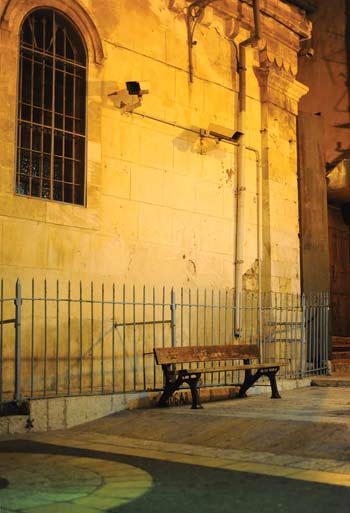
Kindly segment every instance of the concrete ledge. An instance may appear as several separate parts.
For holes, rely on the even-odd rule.
[[[0,418],[0,435],[7,435],[17,433],[24,433],[29,431],[40,432],[65,429],[92,421],[120,411],[130,409],[156,407],[161,392],[137,392],[121,394],[53,398],[30,400],[30,416],[12,416]],[[202,388],[200,394],[202,403],[235,398],[238,387],[228,386],[224,387]],[[310,386],[311,378],[296,380],[278,379],[278,385],[280,392]],[[191,404],[190,389],[184,389],[175,393],[170,405]],[[270,387],[267,383],[266,386],[255,386],[249,390],[249,395],[271,394]],[[33,427],[29,427],[30,423],[30,420]]]

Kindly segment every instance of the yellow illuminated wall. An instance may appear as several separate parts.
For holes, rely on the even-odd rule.
[[[209,139],[200,139],[198,132],[213,123],[235,130],[238,122],[238,92],[237,47],[254,32],[252,9],[247,3],[220,0],[207,8],[197,24],[193,49],[194,79],[189,82],[187,32],[184,12],[188,3],[184,0],[109,0],[94,2],[90,0],[10,1],[1,0],[0,54],[1,92],[0,115],[0,274],[8,279],[20,276],[25,280],[34,277],[111,280],[118,282],[199,286],[234,287],[238,154],[238,146]],[[246,174],[244,229],[243,287],[256,289],[259,267],[266,290],[299,292],[299,240],[296,153],[296,118],[298,101],[307,89],[295,80],[299,38],[309,34],[310,28],[301,12],[281,1],[264,0],[261,41],[247,48],[247,104],[244,155]],[[19,30],[24,17],[32,8],[49,5],[66,13],[82,33],[88,53],[86,208],[21,196],[14,194]],[[151,81],[150,93],[143,96],[142,105],[132,113],[123,113],[114,103],[110,93],[122,88],[127,80]]]

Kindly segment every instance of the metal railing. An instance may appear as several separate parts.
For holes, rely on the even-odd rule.
[[[161,370],[154,362],[153,348],[181,345],[202,345],[243,343],[259,343],[263,361],[284,361],[288,364],[281,368],[280,375],[289,378],[303,377],[308,374],[322,374],[327,372],[329,298],[327,293],[304,295],[273,293],[258,295],[251,292],[242,293],[237,305],[233,289],[218,290],[132,287],[90,283],[34,282],[22,284],[18,279],[16,286],[0,281],[0,401],[16,399],[157,390],[162,388],[163,379]],[[207,375],[202,386],[218,386],[232,381],[234,377],[221,370]]]

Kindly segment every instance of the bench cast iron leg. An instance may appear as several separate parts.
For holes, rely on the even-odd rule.
[[[186,381],[189,385],[191,390],[192,400],[192,404],[191,409],[202,409],[203,407],[200,403],[200,399],[198,389],[198,384],[200,379],[200,375],[194,378],[190,378]]]
[[[267,373],[268,376],[270,381],[272,396],[271,394],[271,399],[277,399],[281,398],[277,387],[276,376],[275,376],[277,371],[272,371]]]
[[[254,375],[253,375],[250,369],[246,369],[245,372],[245,376],[243,384],[240,387],[239,394],[238,392],[238,397],[242,398],[246,397],[246,391],[261,377],[261,373],[259,369]]]
[[[179,376],[175,381],[170,381],[169,377],[167,375],[166,377],[166,381],[165,385],[164,390],[160,398],[158,403],[160,407],[165,407],[170,406],[168,402],[170,398],[176,390],[180,388],[180,387],[184,381],[183,377]]]

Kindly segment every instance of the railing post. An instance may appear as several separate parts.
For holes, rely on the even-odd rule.
[[[304,360],[305,358],[305,348],[306,326],[306,300],[304,292],[301,297],[302,316],[301,323],[301,327],[300,348],[300,378],[304,377],[305,368],[304,370],[305,364]]]
[[[21,398],[21,316],[22,298],[21,283],[19,279],[17,279],[16,286],[15,311],[15,388],[14,399],[18,402]]]
[[[176,297],[174,289],[172,287],[171,292],[171,302],[170,306],[171,312],[171,343],[172,347],[176,347]]]

